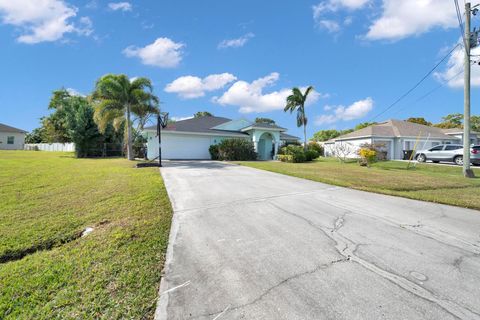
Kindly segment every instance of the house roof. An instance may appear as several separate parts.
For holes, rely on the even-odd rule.
[[[248,136],[248,133],[242,131],[247,128],[274,129],[280,131],[286,131],[286,129],[276,125],[277,124],[253,123],[237,131],[235,130],[226,130],[214,128],[222,124],[232,121],[233,120],[224,117],[206,116],[193,118],[177,121],[168,125],[162,130],[176,132],[208,133],[213,134],[225,134],[225,133],[243,136]],[[280,134],[285,137],[286,140],[297,140],[300,138],[282,133]],[[156,126],[145,127],[145,131],[150,131],[156,130]]]
[[[442,129],[405,121],[392,119],[385,122],[373,125],[338,137],[332,140],[346,140],[365,137],[418,137],[416,136],[424,137],[428,137],[436,139],[452,139],[452,137],[444,133]]]
[[[277,129],[286,130],[286,129],[275,124],[263,123],[254,123],[246,127],[246,128],[250,127],[255,128],[260,128],[273,129]]]
[[[281,132],[280,135],[280,140],[287,140],[291,141],[295,140],[296,141],[300,140],[300,138],[295,136],[291,135]]]
[[[4,132],[19,133],[27,133],[27,131],[16,128],[0,123],[0,132]]]
[[[231,119],[221,117],[209,116],[203,116],[201,117],[193,118],[177,121],[173,123],[167,125],[167,127],[163,129],[164,131],[181,132],[206,133],[226,134],[225,133],[241,135],[248,135],[247,133],[243,133],[238,131],[232,131],[216,129],[211,129],[214,127],[227,122],[231,121]],[[156,130],[156,126],[151,126],[144,129],[146,130]]]
[[[448,129],[441,129],[444,133],[448,135],[449,134],[463,134],[463,128],[450,128]],[[479,132],[471,130],[470,133],[473,134],[479,134]]]

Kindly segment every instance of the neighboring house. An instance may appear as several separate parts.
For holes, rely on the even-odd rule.
[[[414,148],[417,144],[417,150],[429,148],[438,144],[461,143],[461,138],[454,135],[445,134],[444,129],[398,120],[388,120],[388,121],[370,126],[330,140],[323,143],[326,156],[335,156],[336,153],[347,153],[350,158],[358,157],[357,152],[364,143],[380,145],[382,150],[386,153],[387,159],[394,160],[404,159]]]
[[[23,130],[19,129],[0,123],[0,150],[24,150],[25,137],[27,132]]]
[[[193,118],[174,122],[170,124],[164,129],[162,129],[162,159],[210,159],[209,146],[220,143],[223,139],[232,138],[237,138],[248,139],[253,141],[255,149],[260,160],[271,160],[276,156],[279,146],[286,142],[297,141],[300,139],[285,133],[286,129],[276,125],[257,123],[252,122],[245,119],[233,120],[227,118],[211,116],[205,116],[203,117]],[[144,134],[147,139],[147,155],[148,159],[154,159],[158,157],[158,139],[156,130],[156,126],[144,128]]]
[[[442,130],[445,134],[456,138],[463,143],[463,129],[459,128],[453,128],[449,129],[442,129]],[[480,145],[480,132],[472,131],[470,133],[470,143],[476,145]]]

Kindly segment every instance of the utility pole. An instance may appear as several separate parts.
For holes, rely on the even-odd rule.
[[[473,178],[474,176],[473,170],[470,167],[470,76],[471,66],[470,62],[471,40],[471,5],[468,1],[465,5],[465,29],[464,42],[465,46],[464,71],[464,122],[463,145],[463,173],[465,177],[469,178]]]

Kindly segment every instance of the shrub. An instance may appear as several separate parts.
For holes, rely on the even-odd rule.
[[[311,161],[319,157],[321,155],[315,150],[308,150],[304,152],[306,160],[307,161]]]
[[[371,144],[369,143],[365,143],[359,146],[363,149],[368,149],[376,152],[376,161],[382,161],[387,160],[387,152],[385,149],[386,145],[383,143],[375,143]]]
[[[219,160],[219,150],[218,145],[212,145],[209,147],[209,151],[212,160]]]
[[[252,141],[245,139],[225,139],[217,145],[218,147],[218,160],[235,161],[248,161],[257,159],[257,155],[254,150],[254,146]]]
[[[361,148],[358,152],[360,159],[359,164],[362,166],[371,166],[369,165],[377,160],[377,152],[374,150],[373,150],[366,148]]]
[[[318,142],[310,141],[307,146],[307,150],[311,151],[315,151],[318,154],[316,158],[320,156],[324,156],[324,150],[323,146],[317,143]]]
[[[282,154],[277,156],[279,161],[284,162],[293,162],[293,155],[288,155]]]
[[[300,162],[310,161],[318,157],[318,152],[311,150],[305,152],[302,146],[294,145],[288,145],[288,146],[281,148],[278,158],[280,161],[285,162],[302,163]]]

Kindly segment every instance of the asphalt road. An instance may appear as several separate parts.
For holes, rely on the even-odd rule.
[[[352,190],[239,166],[215,162],[169,162],[161,171],[175,211],[166,264],[155,319],[422,319],[480,319],[480,211],[471,210]]]

